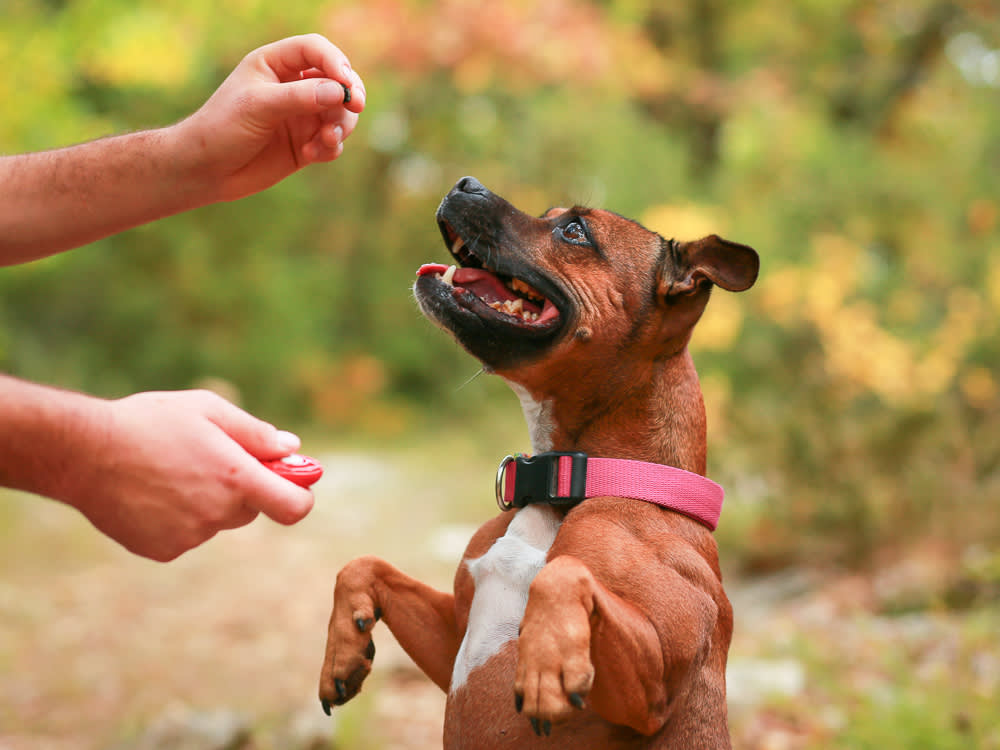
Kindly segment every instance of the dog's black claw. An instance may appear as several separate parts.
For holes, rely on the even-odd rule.
[[[376,651],[375,645],[373,640],[370,640],[368,645],[365,650],[364,655],[366,659],[371,660],[374,658]]]
[[[546,736],[550,736],[552,727],[551,721],[547,720],[543,720],[541,724],[542,733]]]
[[[580,709],[584,708],[584,701],[582,697],[579,693],[573,692],[575,693],[570,693],[568,697],[569,701],[575,708]]]
[[[346,699],[347,695],[347,691],[346,684],[343,680],[335,679],[334,682],[334,686],[338,696],[341,700]]]
[[[515,694],[515,708],[518,714],[522,712],[524,701],[524,696],[521,694]]]
[[[321,704],[324,712],[327,716],[331,716],[331,707],[329,702],[325,699],[321,699]]]
[[[542,736],[540,720],[536,717],[530,717],[529,720],[533,730],[538,737]]]
[[[367,628],[374,622],[369,618],[363,618],[359,617],[355,619],[355,624],[359,631],[363,633],[366,632]]]

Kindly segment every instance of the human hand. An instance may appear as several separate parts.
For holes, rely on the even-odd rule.
[[[135,553],[159,561],[169,561],[224,530],[245,525],[262,512],[277,522],[290,525],[302,519],[313,507],[313,494],[282,478],[260,464],[259,459],[278,459],[299,449],[298,438],[252,416],[209,391],[146,392],[108,402],[103,444],[92,456],[92,466],[78,473],[69,497],[60,498],[77,507],[101,531]]]
[[[287,38],[259,48],[249,53],[198,111],[172,128],[177,152],[190,161],[195,179],[209,190],[211,200],[231,200],[249,195],[272,185],[310,163],[333,161],[342,154],[344,141],[354,129],[365,104],[366,93],[363,82],[341,50],[318,33]],[[345,102],[345,85],[350,89],[350,102]]]

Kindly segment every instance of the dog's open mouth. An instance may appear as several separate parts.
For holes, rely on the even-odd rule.
[[[554,305],[526,282],[516,278],[504,278],[486,269],[451,266],[432,263],[422,265],[418,271],[418,276],[434,275],[438,279],[454,288],[456,295],[471,294],[498,314],[511,318],[511,322],[526,325],[543,325],[558,320],[559,314]]]
[[[446,222],[441,221],[442,232],[458,265],[423,264],[418,271],[418,277],[432,277],[451,287],[455,302],[481,317],[488,318],[532,332],[547,332],[559,327],[561,315],[555,304],[534,285],[517,274],[505,273],[506,269],[490,267]],[[530,275],[535,283],[544,282],[536,273],[525,268],[524,275]]]

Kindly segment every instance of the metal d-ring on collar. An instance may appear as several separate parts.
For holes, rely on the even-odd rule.
[[[514,504],[506,501],[504,495],[504,481],[508,464],[515,460],[515,456],[507,455],[501,461],[497,470],[495,488],[497,504],[501,511],[508,511],[514,508]]]
[[[576,504],[586,498],[587,464],[587,454],[582,452],[562,452],[550,451],[531,456],[519,454],[505,456],[498,468],[495,487],[498,506],[503,511],[520,508],[532,503],[542,503],[564,507]],[[564,494],[560,494],[559,480],[560,462],[564,458],[570,459],[570,468],[568,486],[563,488]],[[507,499],[506,483],[508,471],[512,462],[514,466],[513,486],[510,500]]]

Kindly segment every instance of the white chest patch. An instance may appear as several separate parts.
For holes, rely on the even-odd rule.
[[[535,454],[552,450],[552,433],[554,429],[554,423],[551,411],[551,403],[547,401],[537,402],[527,389],[520,385],[507,380],[505,380],[519,399],[525,419],[529,428],[529,434]]]
[[[455,662],[450,689],[454,691],[463,686],[471,671],[485,663],[509,641],[516,638],[526,605],[531,582],[545,564],[547,551],[555,538],[561,521],[551,506],[530,505],[518,511],[503,537],[496,540],[488,552],[480,558],[465,562],[475,582],[475,592],[470,609],[468,626]]]

